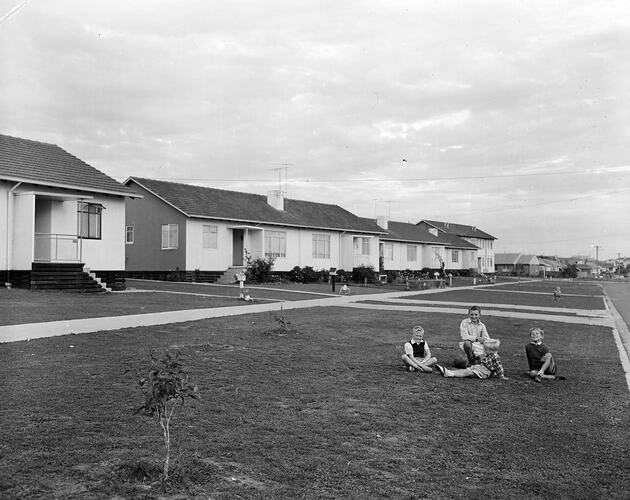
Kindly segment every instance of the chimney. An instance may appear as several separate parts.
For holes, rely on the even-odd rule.
[[[275,209],[282,211],[284,210],[284,193],[280,190],[272,190],[267,192],[267,203]]]
[[[385,216],[378,216],[376,219],[376,221],[377,225],[386,230],[388,230],[388,218]]]
[[[429,228],[429,232],[433,235],[437,237],[438,236],[438,232],[437,228],[431,227]]]

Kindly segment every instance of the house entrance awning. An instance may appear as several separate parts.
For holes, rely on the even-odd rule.
[[[61,193],[38,191],[29,191],[25,192],[19,192],[15,195],[33,195],[37,197],[37,198],[64,201],[89,200],[93,199],[93,196],[85,195],[77,195],[65,193]]]
[[[247,225],[235,225],[233,226],[228,226],[227,225],[228,229],[232,229],[251,230],[258,230],[262,231],[263,229],[262,227]]]

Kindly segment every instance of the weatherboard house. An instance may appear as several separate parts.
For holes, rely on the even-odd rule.
[[[0,267],[6,286],[18,286],[36,288],[62,288],[101,291],[106,288],[124,288],[125,241],[124,236],[125,200],[139,196],[126,187],[56,145],[4,135],[0,135]]]
[[[392,270],[399,271],[408,270],[415,271],[425,269],[443,269],[447,272],[469,274],[477,268],[477,246],[457,236],[435,230],[410,223],[390,221],[385,218],[377,218],[377,223],[387,232],[379,238],[383,270]]]
[[[532,277],[540,275],[540,262],[537,256],[529,254],[517,253],[497,253],[495,257],[496,273],[503,275],[528,276]]]
[[[493,247],[493,243],[496,238],[474,226],[429,220],[422,220],[417,224],[436,235],[441,234],[448,237],[447,235],[455,236],[468,242],[477,247],[476,256],[476,272],[483,274],[493,274],[495,271],[495,255]]]
[[[379,267],[379,237],[384,231],[372,221],[360,218],[340,206],[286,198],[281,191],[272,191],[265,195],[225,190],[137,177],[130,177],[124,182],[125,186],[142,196],[127,200],[126,215],[126,264],[127,276],[153,276],[162,280],[166,273],[180,272],[204,274],[217,272],[232,276],[241,267],[247,265],[247,258],[274,258],[274,271],[289,271],[296,266],[310,266],[317,270],[333,268],[350,270],[361,265]]]

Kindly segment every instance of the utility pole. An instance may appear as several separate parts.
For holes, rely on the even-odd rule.
[[[599,275],[599,268],[598,259],[599,261],[598,254],[600,246],[601,245],[595,244],[593,246],[596,250],[596,274]]]

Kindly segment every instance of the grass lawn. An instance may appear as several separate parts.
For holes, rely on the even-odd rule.
[[[31,323],[95,317],[104,317],[177,310],[245,305],[246,302],[237,300],[237,295],[230,297],[205,297],[189,295],[144,292],[136,293],[115,293],[107,294],[50,292],[46,291],[11,289],[0,289],[0,325]]]
[[[446,379],[436,374],[407,373],[399,359],[413,324],[423,324],[433,353],[448,365],[456,351],[460,316],[332,308],[312,308],[286,312],[297,332],[281,335],[271,314],[247,315],[171,325],[58,337],[0,345],[0,376],[5,388],[0,414],[0,498],[154,498],[163,494],[157,482],[163,459],[162,433],[156,422],[132,413],[142,403],[139,389],[123,371],[129,363],[140,361],[150,347],[175,348],[186,354],[203,399],[176,412],[172,438],[175,456],[168,496],[180,498],[627,498],[630,484],[630,396],[609,328],[555,323],[546,326],[546,339],[566,380],[539,384],[527,379],[524,352],[528,324],[523,320],[489,317],[485,320],[490,332],[501,332],[501,354],[509,380]]]
[[[600,296],[573,296],[566,294],[559,300],[553,302],[551,294],[503,292],[499,289],[489,288],[484,290],[474,289],[455,289],[440,293],[421,294],[404,297],[408,299],[428,300],[438,302],[442,301],[461,302],[472,305],[485,303],[500,304],[516,304],[530,306],[587,309],[605,309],[604,299]]]

